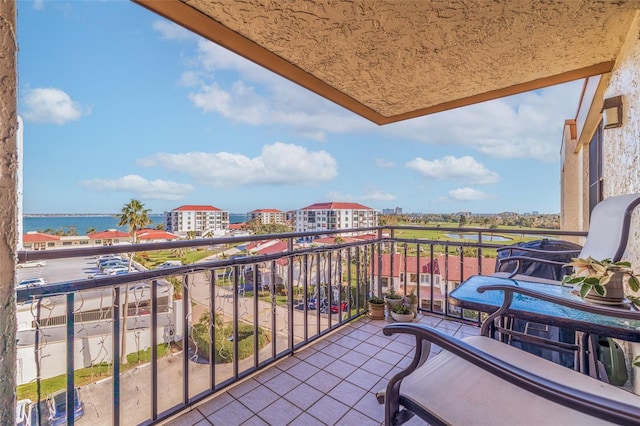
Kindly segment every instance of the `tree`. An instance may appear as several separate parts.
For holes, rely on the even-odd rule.
[[[89,234],[95,233],[96,232],[96,228],[92,227],[91,227],[87,229],[86,232],[87,236]]]
[[[133,243],[137,243],[137,231],[144,228],[148,225],[152,223],[148,216],[150,209],[144,209],[144,204],[137,200],[133,199],[122,207],[120,214],[115,216],[119,221],[118,226],[127,226]],[[126,351],[126,337],[128,310],[129,304],[128,300],[129,292],[126,288],[125,293],[123,316],[123,327],[121,351],[121,363],[127,364]],[[129,253],[128,271],[131,272],[133,257],[133,253]]]

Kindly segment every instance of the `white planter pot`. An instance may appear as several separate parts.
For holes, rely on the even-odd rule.
[[[414,318],[414,314],[413,313],[407,314],[399,314],[392,311],[391,310],[391,315],[394,321],[399,322],[412,322]]]

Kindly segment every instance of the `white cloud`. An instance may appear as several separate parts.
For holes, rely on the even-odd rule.
[[[445,157],[431,161],[418,157],[406,163],[407,167],[415,170],[422,176],[429,179],[457,181],[460,182],[468,182],[476,184],[492,184],[498,182],[499,178],[498,174],[490,170],[470,156],[465,156],[457,158],[452,156],[445,156]]]
[[[60,89],[52,88],[36,88],[28,90],[23,100],[23,104],[25,108],[22,115],[26,121],[41,123],[52,123],[60,125],[64,124],[70,121],[78,120],[81,116],[89,113],[89,109],[83,108],[79,103],[72,100],[69,95]]]
[[[128,175],[117,179],[94,179],[81,182],[82,185],[93,190],[104,191],[127,191],[132,192],[145,199],[178,200],[182,199],[188,194],[194,191],[194,187],[188,184],[184,184],[158,179],[150,181],[138,175]]]
[[[182,84],[192,87],[189,99],[199,108],[225,117],[236,122],[253,125],[286,125],[302,136],[321,141],[326,139],[326,133],[343,134],[367,133],[386,136],[394,140],[411,140],[429,144],[464,146],[497,158],[521,158],[549,161],[558,161],[564,120],[575,116],[575,109],[581,93],[582,81],[578,81],[456,109],[380,127],[261,67],[209,41],[196,37],[196,53],[182,78]],[[225,100],[221,106],[214,103],[221,99]],[[237,81],[228,83],[230,75]]]
[[[327,133],[348,133],[358,131],[372,130],[377,127],[363,118],[347,112],[340,107],[297,85],[215,44],[203,39],[197,39],[197,55],[192,62],[192,68],[185,70],[179,82],[183,86],[192,88],[188,95],[189,100],[197,107],[204,111],[219,114],[232,121],[254,126],[263,125],[279,125],[290,126],[297,134],[313,140],[324,141]],[[226,80],[217,77],[216,73],[228,75],[228,71],[235,71],[233,83],[225,83]]]
[[[389,201],[397,199],[394,195],[385,192],[381,190],[377,190],[373,189],[375,190],[370,190],[358,198],[362,200],[381,201]]]
[[[207,186],[220,188],[244,185],[297,185],[312,184],[330,180],[337,176],[337,165],[335,159],[328,153],[322,150],[311,152],[301,146],[277,142],[271,145],[265,145],[258,157],[252,158],[236,153],[221,152],[215,153],[195,152],[178,154],[164,153],[157,153],[138,160],[138,164],[145,167],[159,166],[171,171],[187,174]]]
[[[582,86],[582,80],[499,99],[385,126],[381,130],[390,137],[400,137],[429,144],[466,146],[496,158],[528,158],[547,162],[558,160],[563,128],[565,119],[574,117]]]
[[[167,40],[179,40],[196,39],[196,36],[191,32],[183,27],[166,21],[158,20],[152,24],[153,29],[160,33],[162,37]]]
[[[448,199],[454,201],[476,201],[490,199],[495,198],[495,195],[486,193],[472,188],[464,187],[466,188],[460,188],[449,191],[448,195]]]
[[[366,190],[362,195],[354,195],[337,191],[332,191],[327,194],[328,199],[335,201],[347,201],[345,202],[354,201],[389,201],[397,199],[395,196],[391,194],[375,188],[371,188]]]
[[[391,168],[395,167],[395,163],[392,161],[387,160],[383,159],[376,159],[375,162],[376,166],[383,168]]]

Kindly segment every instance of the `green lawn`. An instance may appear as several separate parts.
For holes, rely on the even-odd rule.
[[[111,364],[103,363],[87,368],[79,369],[74,372],[74,382],[76,386],[82,386],[112,376],[113,370]],[[46,379],[40,380],[41,392],[41,398],[60,390],[65,389],[66,385],[66,374],[61,375]],[[146,363],[150,361],[151,350],[150,349],[127,355],[128,364],[122,364],[120,368],[122,372],[135,367],[142,363]],[[17,400],[30,398],[33,402],[38,399],[37,392],[37,382],[32,382],[17,386]],[[168,344],[158,345],[158,359],[166,354],[168,350]]]
[[[183,264],[191,264],[210,256],[216,254],[216,252],[207,250],[196,250],[177,249],[173,250],[161,250],[144,252],[138,253],[134,259],[148,269],[153,269],[157,266],[167,261],[178,260],[182,261]]]

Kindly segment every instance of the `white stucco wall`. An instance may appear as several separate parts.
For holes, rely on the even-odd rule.
[[[604,130],[603,159],[604,191],[605,198],[614,195],[640,192],[640,38],[640,16],[636,15],[636,18],[616,63],[608,86],[605,92],[605,98],[623,95],[623,124],[620,128]],[[633,216],[628,245],[624,258],[632,262],[636,273],[640,273],[640,212],[638,208]],[[640,393],[640,368],[632,368],[632,380],[635,393]],[[640,344],[628,345],[633,357],[640,354]]]

